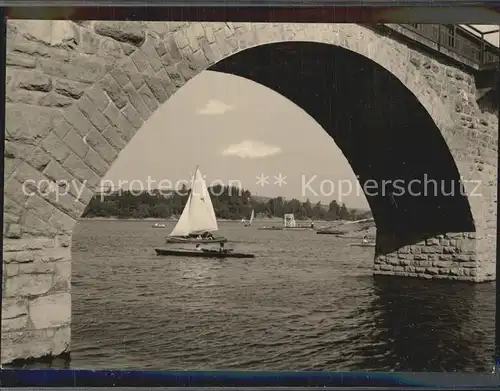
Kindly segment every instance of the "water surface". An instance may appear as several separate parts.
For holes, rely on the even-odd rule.
[[[246,228],[237,223],[221,223],[221,234],[238,242],[229,244],[239,251],[256,253],[256,259],[188,259],[155,256],[153,248],[163,243],[174,224],[167,224],[167,229],[153,229],[150,221],[80,221],[73,237],[73,314],[71,368],[86,369],[212,370],[235,369],[247,370],[416,371],[491,371],[494,343],[494,283],[478,284],[371,276],[373,248],[348,247],[349,240],[307,231],[258,231],[256,227]]]

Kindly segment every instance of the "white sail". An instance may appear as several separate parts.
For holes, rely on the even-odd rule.
[[[249,224],[252,224],[254,217],[254,210],[252,210],[251,215],[249,222]]]
[[[183,236],[195,233],[218,231],[218,226],[209,192],[201,173],[197,167],[193,177],[191,189],[187,202],[179,219],[170,236]]]

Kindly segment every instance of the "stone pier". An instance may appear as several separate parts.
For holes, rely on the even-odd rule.
[[[50,353],[56,355],[69,351],[70,344],[71,302],[70,284],[71,278],[71,248],[68,239],[56,238],[52,239],[33,238],[16,240],[10,239],[4,239],[3,246],[3,277],[2,334],[1,362],[6,363],[16,359],[23,358],[41,357]]]
[[[495,262],[490,259],[481,259],[476,248],[476,233],[449,233],[428,239],[415,244],[404,246],[391,253],[376,256],[374,262],[374,275],[389,275],[407,277],[413,277],[429,279],[441,279],[476,282],[490,281],[495,279]]]

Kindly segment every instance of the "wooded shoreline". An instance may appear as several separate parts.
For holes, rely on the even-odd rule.
[[[208,188],[217,219],[221,221],[236,221],[249,218],[253,209],[255,213],[255,221],[264,220],[269,221],[274,218],[282,219],[285,213],[293,213],[296,220],[331,221],[345,220],[350,221],[358,220],[372,217],[371,211],[349,208],[333,199],[327,206],[318,202],[314,205],[308,200],[302,202],[297,199],[288,200],[283,197],[270,198],[259,196],[253,196],[250,191],[242,189],[218,186]],[[150,219],[173,220],[181,215],[188,197],[188,190],[165,195],[160,192],[145,192],[137,194],[137,192],[122,191],[105,195],[94,195],[84,212],[82,218]]]

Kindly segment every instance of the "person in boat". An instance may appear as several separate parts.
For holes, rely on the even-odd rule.
[[[202,251],[201,246],[202,245],[198,244],[196,246],[196,250],[198,251]]]
[[[368,242],[368,238],[366,234],[363,238],[362,242],[363,244],[367,244]]]
[[[226,250],[223,242],[220,243],[219,252],[225,252],[228,250]]]
[[[203,237],[201,238],[208,240],[212,240],[214,239],[213,235],[209,232],[204,232],[201,236]]]
[[[310,228],[313,229],[314,229],[314,222],[311,222]]]

